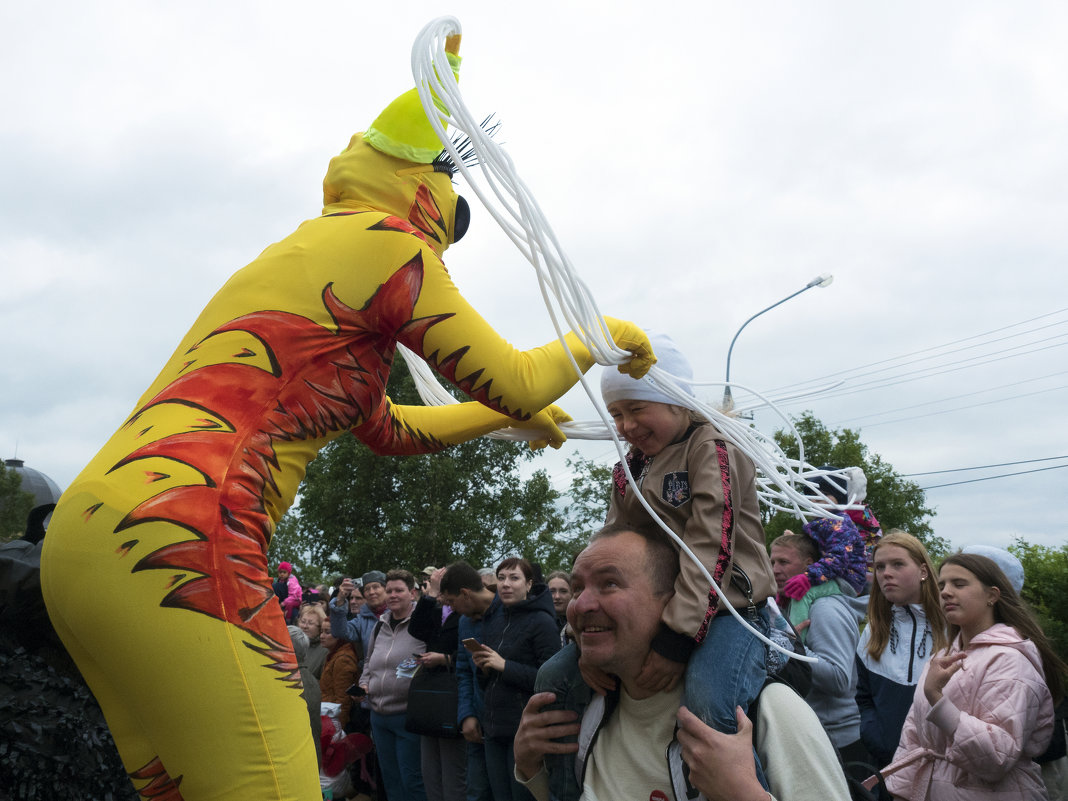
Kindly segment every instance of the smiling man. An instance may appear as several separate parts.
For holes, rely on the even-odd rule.
[[[775,697],[759,705],[757,730],[739,710],[739,733],[730,736],[713,730],[687,711],[679,709],[682,686],[658,693],[642,690],[636,680],[649,652],[665,606],[672,596],[679,563],[673,547],[657,531],[639,532],[624,528],[607,528],[597,533],[574,564],[568,620],[575,632],[582,664],[596,667],[618,678],[618,688],[606,696],[588,696],[580,724],[574,711],[558,708],[556,692],[539,692],[528,702],[515,742],[516,775],[538,799],[605,801],[621,798],[679,800],[691,797],[682,760],[691,767],[689,781],[709,799],[767,800],[768,794],[757,781],[752,756],[754,741],[774,792],[793,801],[849,797],[832,749],[815,716],[794,692],[781,684],[765,689]],[[553,689],[555,658],[539,671],[538,690]],[[681,727],[675,739],[676,719]]]

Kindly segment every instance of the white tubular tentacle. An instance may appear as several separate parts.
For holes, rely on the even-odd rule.
[[[534,268],[552,324],[568,354],[581,383],[601,418],[601,424],[565,424],[561,427],[570,437],[612,439],[635,496],[663,529],[698,566],[731,614],[757,638],[795,659],[814,662],[817,658],[786,651],[754,628],[738,613],[709,573],[685,543],[655,514],[640,492],[626,464],[624,448],[600,398],[587,381],[566,343],[564,335],[569,329],[577,335],[599,365],[612,366],[626,363],[631,356],[615,344],[592,294],[572,266],[531,192],[518,176],[510,157],[482,128],[465,105],[444,50],[446,37],[461,33],[459,20],[444,16],[427,24],[417,37],[412,49],[412,70],[421,100],[429,121],[467,183],[494,219]],[[696,410],[709,419],[726,438],[752,458],[757,468],[760,499],[774,508],[786,509],[804,517],[831,516],[831,512],[803,494],[803,488],[813,486],[814,468],[804,463],[803,450],[800,462],[787,459],[775,443],[744,424],[683,391],[673,376],[654,365],[643,380],[652,382],[680,405]],[[427,365],[403,346],[399,350],[409,366],[424,402],[433,405],[458,402],[441,387]],[[469,169],[445,130],[450,125],[468,136],[478,159],[478,177]],[[516,440],[532,438],[532,432],[507,429],[491,436]],[[780,413],[786,424],[793,428],[788,418]]]

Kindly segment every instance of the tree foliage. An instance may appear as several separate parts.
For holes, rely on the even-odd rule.
[[[523,479],[520,468],[532,455],[527,445],[480,438],[428,456],[377,456],[347,433],[327,446],[309,466],[301,488],[299,504],[279,522],[269,553],[272,565],[281,558],[293,562],[303,583],[316,581],[326,574],[359,575],[369,569],[418,568],[463,559],[476,566],[493,565],[504,555],[520,554],[549,570],[569,563],[571,550],[563,533],[567,523],[556,493],[543,470]],[[400,403],[419,403],[414,384],[403,363],[397,361],[389,384],[390,396]]]
[[[950,550],[949,542],[935,535],[930,524],[934,511],[927,506],[924,491],[915,483],[902,478],[880,455],[871,452],[861,440],[859,433],[851,429],[829,429],[809,411],[792,420],[803,443],[805,461],[816,466],[831,465],[841,468],[855,466],[862,468],[867,478],[866,502],[870,505],[884,532],[897,528],[914,535],[922,541],[936,560]],[[788,528],[796,528],[798,522],[790,513],[780,512],[765,520],[765,529],[769,542]],[[800,451],[792,431],[780,430],[774,433],[775,440],[789,457],[800,458]]]
[[[1057,548],[1029,544],[1018,537],[1008,549],[1021,560],[1024,570],[1025,580],[1021,595],[1034,611],[1044,632],[1050,640],[1061,659],[1068,662],[1068,594],[1065,590],[1068,586],[1068,543]]]
[[[27,517],[33,506],[34,498],[32,493],[21,490],[22,478],[17,471],[0,464],[0,542],[9,540],[21,536],[26,528]]]
[[[567,553],[561,561],[557,568],[569,571],[579,552],[585,547],[593,533],[602,527],[608,511],[612,478],[612,468],[581,456],[575,455],[565,460],[572,473],[569,491],[566,496],[563,511],[565,522],[560,541],[560,548]]]

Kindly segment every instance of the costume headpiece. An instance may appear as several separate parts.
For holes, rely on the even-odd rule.
[[[382,111],[366,132],[355,134],[344,151],[331,160],[324,182],[324,214],[378,210],[408,221],[440,258],[448,246],[463,237],[470,219],[469,208],[452,187],[452,176],[457,168],[426,114],[417,89],[413,88],[400,95]],[[458,53],[460,38],[458,34],[447,37],[446,55],[454,77],[458,72],[460,60]],[[444,107],[434,95],[435,108],[445,114]],[[445,119],[440,117],[435,121],[444,129]]]
[[[422,106],[417,89],[412,88],[399,96],[383,110],[364,134],[364,139],[377,150],[395,157],[418,163],[429,164],[436,160],[445,147],[433,129]],[[447,38],[445,50],[454,75],[458,78],[461,59],[458,53],[461,35],[454,35]]]

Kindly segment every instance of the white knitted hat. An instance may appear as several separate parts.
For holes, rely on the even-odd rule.
[[[667,395],[649,378],[634,379],[610,366],[601,369],[601,394],[605,405],[622,400],[643,400],[676,405],[676,401]],[[669,336],[646,330],[655,355],[657,359],[656,366],[673,377],[683,388],[687,394],[692,395],[693,370],[689,363]]]

